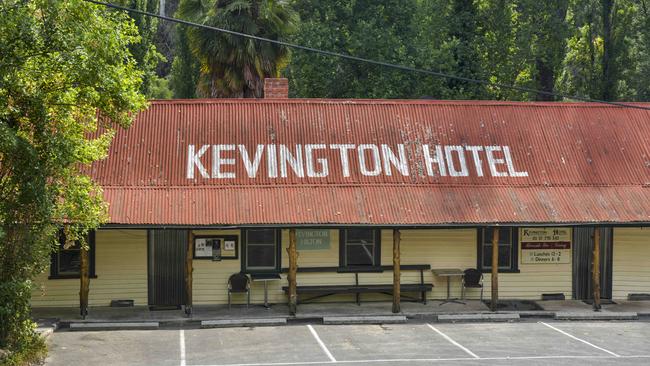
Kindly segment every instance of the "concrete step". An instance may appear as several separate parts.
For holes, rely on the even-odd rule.
[[[407,323],[407,318],[403,315],[387,315],[385,316],[333,316],[323,317],[323,324],[328,324],[332,325],[337,324],[390,324]]]
[[[248,318],[246,319],[225,319],[205,320],[201,321],[201,328],[208,328],[231,327],[244,327],[267,326],[278,326],[287,324],[287,318]]]
[[[159,322],[73,322],[68,325],[71,330],[121,330],[144,330],[159,329]]]
[[[557,312],[555,318],[559,320],[634,320],[638,319],[638,314],[635,312],[615,312],[601,311],[597,312],[593,311],[586,311],[582,312]]]
[[[444,314],[437,317],[439,322],[497,322],[518,321],[520,318],[519,314],[515,313],[478,313],[476,314]]]

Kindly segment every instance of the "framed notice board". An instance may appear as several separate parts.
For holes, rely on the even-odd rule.
[[[193,251],[193,258],[196,259],[220,260],[233,259],[238,259],[239,245],[239,238],[235,235],[199,235],[194,236]]]
[[[572,246],[572,229],[568,227],[535,227],[525,228],[520,228],[520,248],[521,252],[520,256],[522,264],[570,264],[572,260],[571,244]]]

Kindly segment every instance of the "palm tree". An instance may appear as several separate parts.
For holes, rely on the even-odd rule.
[[[198,96],[215,98],[236,97],[257,98],[262,97],[263,87],[263,79],[267,77],[278,77],[282,69],[289,63],[289,50],[285,47],[201,28],[188,28],[190,48],[200,64],[200,74],[197,90]],[[183,19],[203,24],[276,40],[280,40],[292,32],[296,23],[296,14],[284,0],[181,0],[177,15]]]

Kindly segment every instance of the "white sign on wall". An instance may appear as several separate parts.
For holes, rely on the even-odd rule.
[[[521,264],[556,264],[560,263],[565,264],[571,263],[571,240],[572,232],[571,228],[557,228],[549,227],[543,228],[522,228],[520,232]]]

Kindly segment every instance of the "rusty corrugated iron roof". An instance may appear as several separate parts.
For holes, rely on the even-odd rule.
[[[333,100],[235,100],[210,100],[154,101],[128,131],[118,131],[107,159],[93,165],[91,174],[103,186],[110,209],[111,223],[153,225],[357,224],[380,225],[424,225],[510,223],[619,223],[650,222],[650,111],[593,104],[438,101]]]

